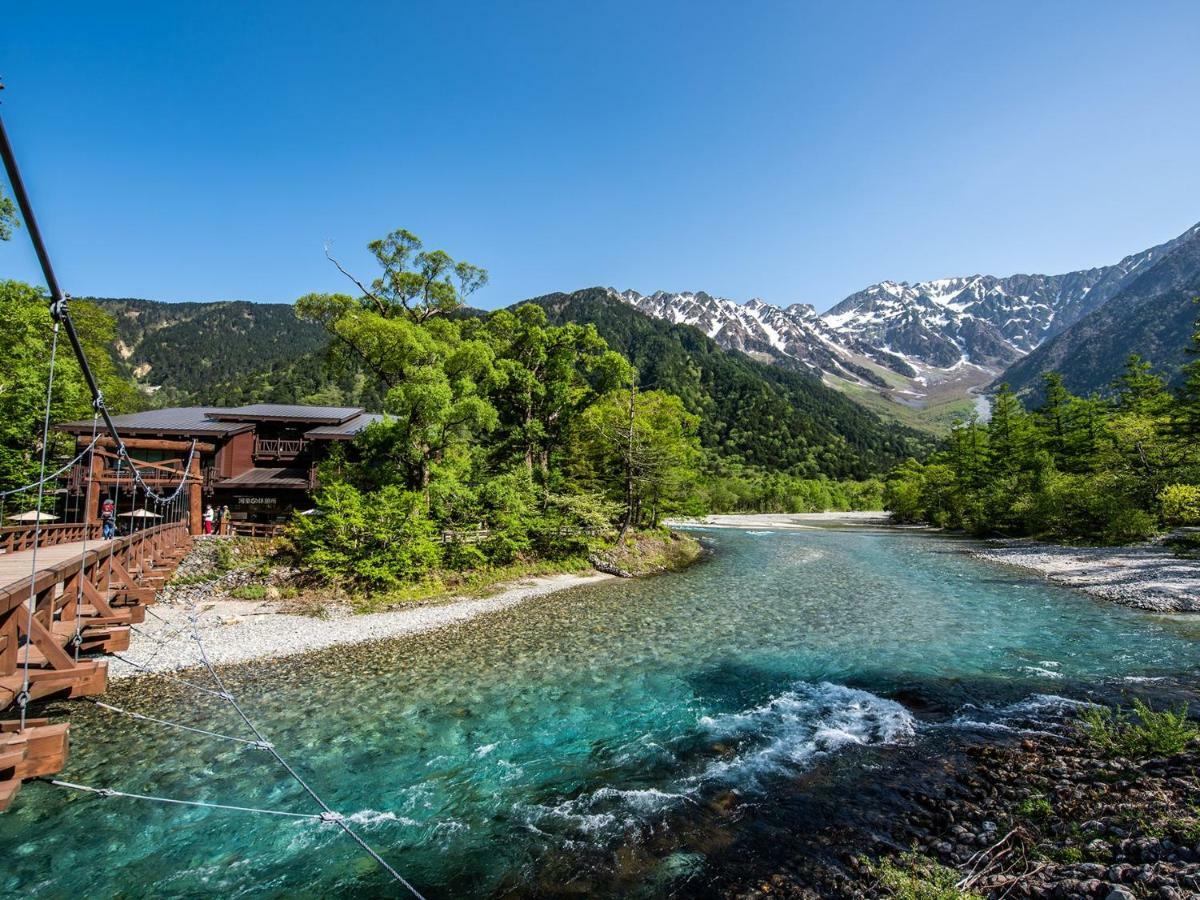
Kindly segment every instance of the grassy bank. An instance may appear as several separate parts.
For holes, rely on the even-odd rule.
[[[446,571],[435,572],[418,582],[392,591],[356,594],[347,598],[355,613],[372,613],[420,603],[427,603],[466,597],[484,597],[501,591],[512,582],[520,579],[561,574],[582,574],[592,571],[592,567],[586,558],[580,556],[556,560],[539,559],[514,563],[509,565],[468,570],[460,572]]]
[[[300,562],[289,548],[256,543],[212,541],[187,575],[175,580],[180,586],[219,580],[235,572],[241,575],[225,592],[230,599],[280,601],[279,612],[326,618],[335,607],[348,608],[355,613],[365,614],[464,598],[479,598],[496,594],[522,579],[568,574],[583,574],[598,571],[632,578],[681,570],[699,560],[705,551],[693,536],[662,529],[630,534],[618,544],[596,546],[592,551],[554,559],[538,558],[522,559],[509,564],[460,570],[432,569],[419,579],[389,590],[359,590],[317,579],[293,567]]]
[[[626,538],[610,547],[592,553],[589,557],[591,564],[600,571],[625,577],[640,577],[682,570],[698,561],[703,556],[704,551],[699,541],[691,535],[661,529],[655,531],[630,534]]]

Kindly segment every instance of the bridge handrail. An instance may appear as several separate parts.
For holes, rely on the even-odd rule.
[[[238,521],[231,521],[224,527],[229,535],[257,538],[272,538],[280,536],[286,528],[286,524],[276,523],[261,523]]]
[[[113,544],[102,544],[88,548],[87,552],[69,560],[41,569],[19,580],[0,587],[0,616],[5,614],[29,600],[31,594],[39,596],[67,580],[88,567],[107,560],[111,554],[123,563],[130,553],[136,551],[143,542],[149,541],[152,549],[157,549],[157,540],[174,531],[184,536],[187,532],[186,523],[180,522],[158,524],[135,533],[114,539]]]
[[[100,537],[100,525],[89,526],[85,523],[60,523],[35,525],[31,523],[27,525],[4,526],[0,527],[0,553],[11,553],[31,549],[34,545],[35,535],[40,538],[39,546],[49,546],[87,539],[91,540]]]

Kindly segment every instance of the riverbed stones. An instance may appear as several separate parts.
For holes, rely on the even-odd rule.
[[[884,809],[879,814],[893,826],[880,832],[877,819],[860,831],[842,826],[837,836],[845,850],[833,874],[826,863],[805,852],[791,877],[794,887],[815,888],[821,897],[894,897],[867,868],[850,864],[850,859],[887,857],[905,866],[904,852],[917,851],[925,859],[956,870],[958,879],[971,878],[971,889],[987,899],[1005,897],[1138,900],[1200,898],[1200,865],[1196,837],[1200,830],[1200,742],[1173,756],[1143,760],[1109,759],[1085,740],[1080,730],[1066,720],[1043,735],[1028,736],[1009,745],[970,746],[918,786],[897,788],[895,801],[907,807],[903,814],[889,817]],[[775,885],[773,896],[800,896]],[[846,890],[837,885],[848,874],[852,877]],[[911,776],[895,774],[897,782]],[[823,841],[805,840],[808,847]]]

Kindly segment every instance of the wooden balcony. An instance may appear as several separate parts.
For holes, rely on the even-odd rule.
[[[260,438],[256,436],[253,453],[256,460],[293,460],[308,448],[309,441],[302,439],[278,439]]]

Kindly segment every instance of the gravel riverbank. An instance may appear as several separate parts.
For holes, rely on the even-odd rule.
[[[1152,544],[1126,547],[1076,547],[1050,544],[1028,540],[990,541],[972,554],[979,558],[1035,571],[1053,582],[1084,591],[1094,596],[1133,607],[1158,612],[1200,612],[1200,561],[1176,557],[1164,547]],[[794,530],[835,526],[890,527],[889,515],[884,512],[828,512],[800,514],[722,514],[691,520],[680,520],[669,524],[752,530]]]
[[[980,558],[1033,570],[1054,582],[1082,590],[1095,596],[1137,608],[1161,612],[1200,612],[1200,561],[1177,558],[1165,549],[1154,545],[1126,547],[1074,547],[1019,540],[993,542],[973,554]]]
[[[280,612],[273,601],[242,601],[231,599],[215,583],[185,588],[195,600],[199,628],[209,659],[216,664],[232,664],[291,655],[342,645],[386,639],[434,630],[569,588],[599,582],[612,576],[597,574],[561,574],[523,579],[486,598],[451,598],[442,602],[371,614],[336,613],[326,619]],[[162,602],[150,608],[151,614],[133,635],[128,652],[121,654],[144,668],[140,669],[114,658],[109,662],[109,678],[131,677],[145,670],[163,672],[192,668],[201,665],[188,618],[188,607],[179,596],[176,602]]]

